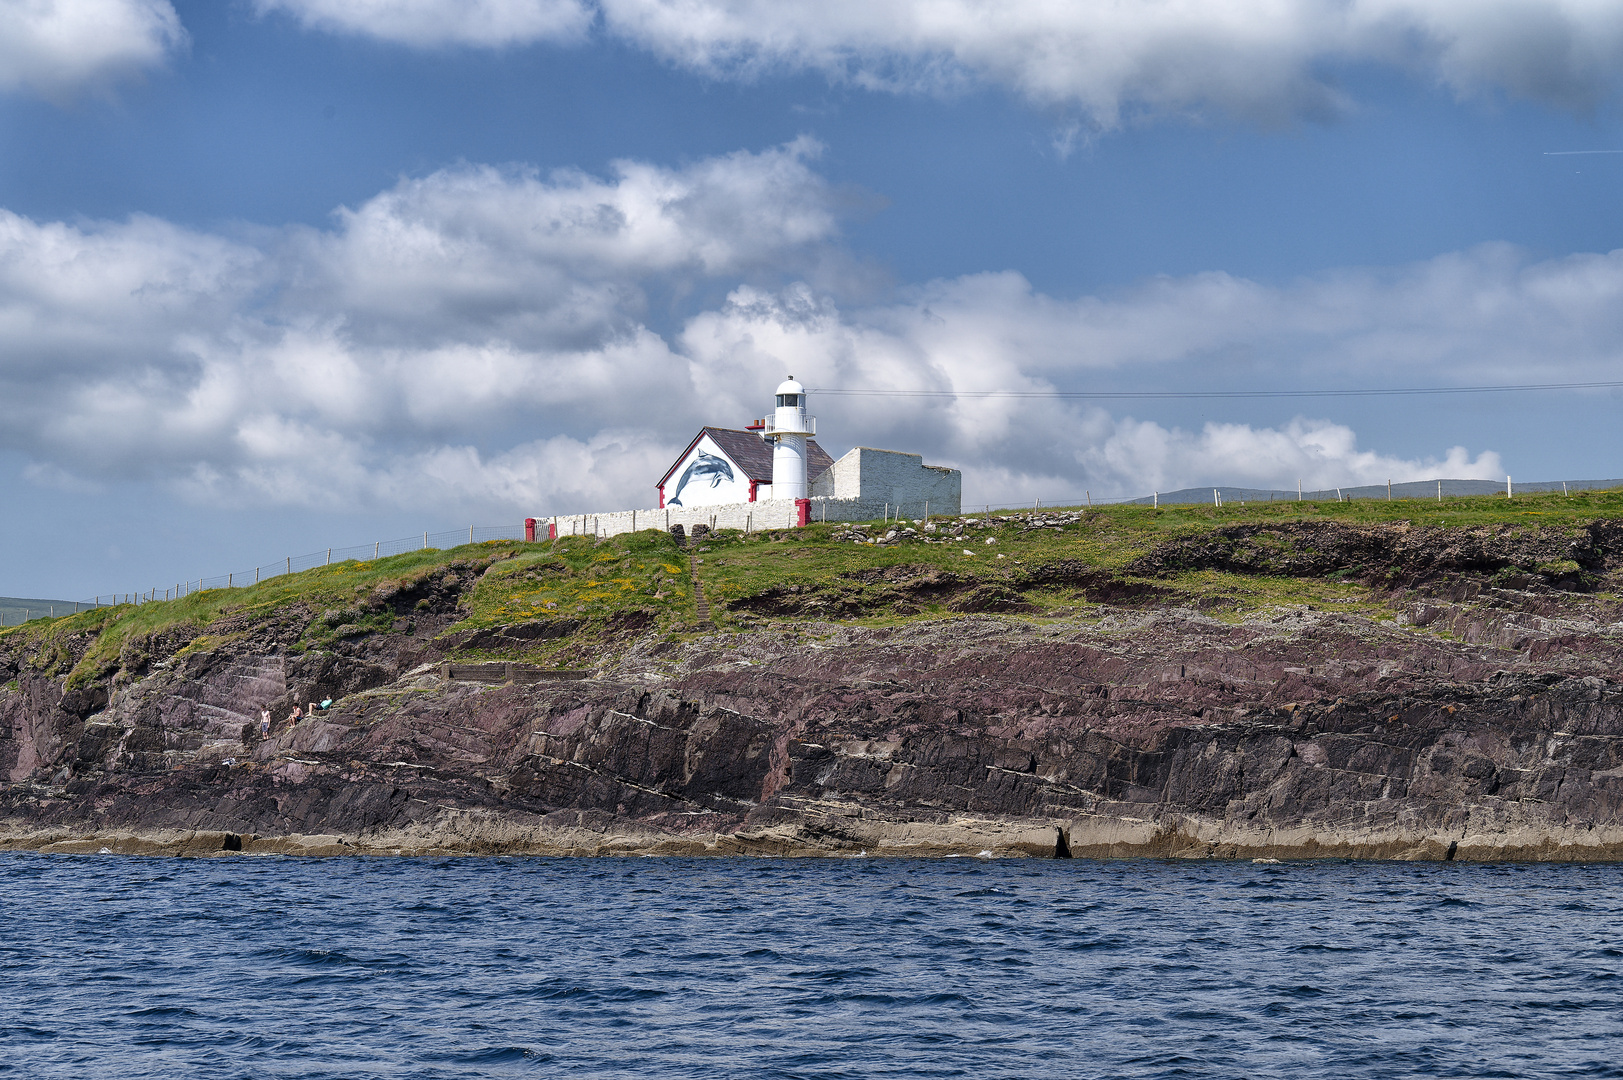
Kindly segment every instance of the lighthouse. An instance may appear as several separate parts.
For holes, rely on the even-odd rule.
[[[807,496],[807,472],[808,438],[815,434],[815,419],[806,416],[806,393],[804,387],[790,375],[776,389],[776,406],[772,422],[767,425],[765,433],[774,443],[772,466],[772,498],[804,500]]]

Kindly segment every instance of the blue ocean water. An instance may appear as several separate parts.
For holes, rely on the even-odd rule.
[[[706,1077],[1550,1077],[1623,1075],[1623,867],[939,860],[412,859],[158,858],[0,855],[0,1074],[31,1077]]]

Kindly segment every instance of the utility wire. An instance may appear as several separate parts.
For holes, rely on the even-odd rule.
[[[1075,391],[1053,390],[983,390],[971,391],[838,388],[814,388],[808,392],[831,396],[860,396],[928,398],[1095,399],[1216,399],[1261,398],[1362,397],[1511,393],[1546,391],[1623,388],[1623,380],[1591,382],[1435,387],[1297,390],[1177,391]]]

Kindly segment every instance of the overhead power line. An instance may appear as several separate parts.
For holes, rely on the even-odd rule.
[[[913,397],[918,398],[1105,399],[1231,399],[1256,398],[1371,397],[1465,394],[1483,394],[1623,388],[1623,380],[1565,383],[1428,387],[1286,390],[1071,391],[1067,390],[934,390],[839,388],[814,388],[809,392],[831,396]]]

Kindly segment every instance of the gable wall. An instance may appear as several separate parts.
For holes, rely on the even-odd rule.
[[[692,448],[672,472],[662,488],[665,505],[679,508],[744,503],[750,501],[750,480],[746,472],[723,451],[709,435],[705,435]]]

